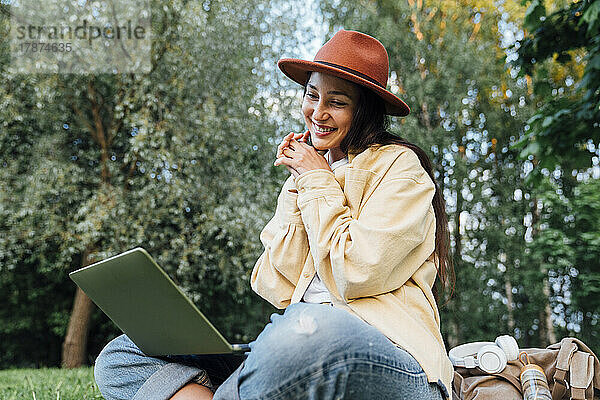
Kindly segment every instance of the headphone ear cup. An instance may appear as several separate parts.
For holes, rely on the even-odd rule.
[[[513,336],[507,335],[503,335],[496,338],[495,344],[503,350],[505,354],[508,361],[512,361],[517,360],[519,352],[519,347],[516,341]]]
[[[497,373],[501,371],[506,367],[507,363],[507,358],[505,352],[495,344],[490,345],[486,345],[481,347],[477,354],[477,360],[479,368],[486,372],[490,374]]]

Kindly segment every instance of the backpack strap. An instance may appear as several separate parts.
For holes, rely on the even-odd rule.
[[[573,338],[574,343],[576,343],[580,351],[583,351],[591,355],[592,354],[594,367],[593,368],[593,376],[592,381],[595,388],[600,390],[600,361],[591,349],[584,343],[579,340],[580,339]],[[600,396],[600,393],[597,393],[596,396]],[[588,396],[589,398],[593,398],[593,396]],[[590,390],[593,392],[595,389]]]
[[[573,355],[571,360],[570,371],[571,398],[575,400],[580,400],[591,399],[590,397],[586,397],[586,389],[591,385],[594,371],[594,359],[592,355],[581,351],[577,351]]]
[[[463,400],[463,394],[465,390],[464,377],[458,372],[457,372],[455,368],[454,373],[452,385],[452,400]]]
[[[566,379],[566,375],[569,369],[571,358],[578,348],[576,344],[574,343],[572,338],[564,338],[560,343],[560,348],[556,360],[555,372],[553,377],[554,383],[552,389],[552,400],[561,400],[564,396],[570,387]]]

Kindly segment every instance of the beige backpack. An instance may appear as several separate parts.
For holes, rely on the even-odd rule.
[[[536,348],[520,349],[527,353],[531,362],[540,366],[544,371],[550,388],[552,392],[552,400],[560,400],[567,399],[584,400],[600,399],[600,362],[596,356],[589,347],[579,340],[574,338],[563,338],[559,343],[553,344],[544,349]],[[515,400],[522,399],[521,384],[519,378],[522,363],[518,360],[508,362],[507,367],[499,373],[489,374],[477,368],[471,368],[455,367],[453,386],[453,400]]]

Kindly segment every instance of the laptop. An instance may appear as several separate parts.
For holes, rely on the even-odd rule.
[[[216,354],[239,353],[249,351],[248,344],[230,344],[158,265],[144,248],[138,247],[72,272],[68,275],[114,323],[147,355],[153,356],[193,354]]]

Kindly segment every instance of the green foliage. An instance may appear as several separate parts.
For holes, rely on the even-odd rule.
[[[570,2],[564,7],[548,15],[542,0],[533,0],[530,5],[523,24],[530,34],[514,45],[519,57],[512,62],[522,76],[528,75],[533,77],[534,94],[540,107],[528,122],[530,130],[515,146],[521,149],[521,157],[534,157],[540,168],[531,176],[539,178],[542,167],[552,171],[557,164],[568,170],[574,168],[579,169],[591,166],[591,160],[600,141],[600,43],[600,0],[586,0]],[[562,64],[567,71],[563,74],[550,74],[548,70],[560,68],[555,63]],[[579,65],[586,65],[582,74]]]
[[[599,347],[598,324],[600,317],[598,312],[600,304],[598,300],[600,259],[599,244],[600,232],[596,223],[600,215],[600,199],[599,195],[600,181],[594,180],[575,184],[572,191],[563,190],[566,185],[559,180],[546,178],[542,180],[539,201],[543,206],[539,208],[539,231],[527,246],[527,262],[541,262],[542,271],[547,275],[552,283],[552,291],[553,305],[556,315],[555,323],[561,336],[572,335],[579,337],[594,348]]]
[[[535,167],[528,180],[533,185],[539,204],[534,208],[539,219],[535,234],[527,246],[527,257],[530,262],[541,263],[542,271],[552,283],[551,297],[558,331],[564,335],[576,335],[596,347],[600,345],[598,329],[598,240],[600,233],[596,226],[600,216],[598,205],[598,180],[589,179],[590,171],[585,169],[598,164],[600,135],[600,36],[599,1],[574,1],[547,15],[542,1],[531,1],[524,23],[530,34],[515,45],[519,56],[512,64],[518,68],[520,76],[531,76],[533,83],[532,99],[539,105],[539,110],[527,121],[529,130],[513,147],[521,150],[520,156],[531,160]],[[572,170],[583,171],[570,176],[564,172]],[[588,174],[588,179],[582,180],[573,177]]]
[[[25,399],[48,400],[90,400],[95,399],[99,400],[103,399],[94,381],[92,368],[88,367],[68,370],[52,369],[23,369],[19,370],[13,369],[0,371],[0,397],[4,400],[18,400]]]
[[[526,12],[523,24],[525,28],[531,31],[535,30],[538,26],[540,22],[546,15],[546,9],[543,0],[533,0],[529,6]]]
[[[577,333],[583,340],[593,344],[597,350],[599,345],[600,333],[598,329],[600,317],[600,227],[597,223],[600,218],[600,180],[590,180],[576,185],[571,194],[563,200],[563,211],[557,207],[553,208],[554,217],[547,216],[547,230],[556,230],[561,232],[562,240],[556,240],[546,243],[547,251],[553,253],[566,254],[561,258],[555,257],[551,260],[554,268],[559,270],[557,276],[562,276],[569,289],[567,295],[557,290],[558,305],[564,309],[565,321],[560,324],[573,327],[578,325]]]

